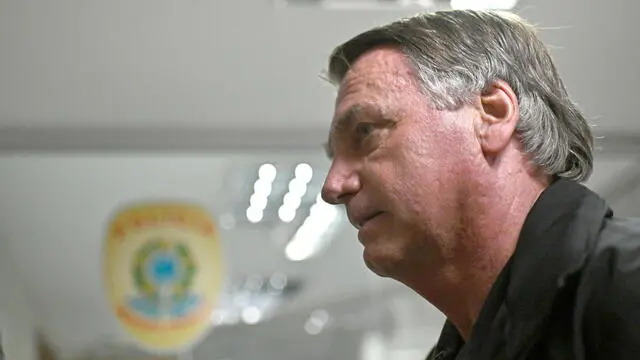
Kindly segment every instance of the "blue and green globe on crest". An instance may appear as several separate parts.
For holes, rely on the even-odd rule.
[[[135,255],[132,266],[132,273],[135,287],[138,294],[130,300],[129,305],[136,314],[152,320],[163,318],[178,318],[187,316],[190,311],[197,308],[200,302],[199,296],[190,292],[196,271],[196,266],[187,247],[183,244],[170,242],[163,239],[153,239],[138,250]]]

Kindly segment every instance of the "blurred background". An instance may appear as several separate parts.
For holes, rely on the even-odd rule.
[[[623,0],[530,0],[494,2],[369,0],[110,0],[0,0],[0,333],[5,358],[12,360],[53,359],[160,359],[141,353],[120,328],[110,310],[104,292],[101,261],[106,221],[121,204],[142,199],[172,199],[192,201],[204,205],[218,223],[225,259],[225,286],[219,305],[209,321],[216,327],[192,352],[165,359],[214,360],[282,359],[407,360],[424,358],[439,334],[444,317],[402,285],[373,275],[363,266],[360,244],[340,209],[328,208],[316,199],[329,165],[321,147],[331,118],[335,89],[321,79],[332,47],[365,29],[420,11],[454,7],[510,6],[540,28],[540,35],[550,47],[571,94],[591,118],[598,141],[595,172],[587,185],[608,199],[619,215],[640,215],[640,121],[637,116],[640,87],[640,52],[638,45],[640,2]],[[310,217],[313,204],[324,210],[322,218]],[[308,233],[302,241],[294,241],[301,231]]]

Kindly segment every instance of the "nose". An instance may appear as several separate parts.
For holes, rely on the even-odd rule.
[[[325,202],[335,205],[343,204],[360,190],[361,184],[358,173],[353,165],[348,162],[336,159],[335,158],[326,177],[322,190],[322,197]]]

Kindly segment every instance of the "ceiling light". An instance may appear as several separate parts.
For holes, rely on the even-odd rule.
[[[307,184],[310,182],[313,176],[313,170],[311,166],[309,164],[305,163],[301,163],[296,166],[295,171],[295,177],[304,183]]]
[[[263,197],[267,197],[271,194],[272,188],[272,183],[261,179],[259,179],[255,182],[254,187],[254,194],[256,194]]]
[[[263,210],[267,207],[268,199],[265,197],[254,193],[250,198],[250,206],[258,209]]]
[[[296,215],[297,210],[301,204],[303,197],[307,191],[307,183],[310,179],[310,175],[308,171],[311,171],[309,164],[299,164],[296,168],[296,176],[289,183],[288,188],[288,192],[284,195],[282,205],[279,209],[278,212],[279,217],[282,221],[287,223],[293,221]]]
[[[280,207],[278,211],[278,215],[281,221],[288,223],[294,220],[296,213],[296,209],[284,205]]]
[[[286,275],[281,273],[276,273],[271,276],[269,280],[269,284],[276,290],[280,290],[284,289],[287,284],[288,280]]]
[[[254,184],[253,189],[254,191],[249,200],[250,205],[246,212],[247,220],[252,223],[260,222],[263,218],[265,210],[268,204],[268,199],[273,189],[273,182],[276,176],[276,168],[274,165],[266,163],[266,164],[261,165],[258,171],[258,178]]]
[[[254,207],[249,207],[246,211],[246,216],[248,221],[252,223],[256,223],[260,222],[263,218],[264,214],[262,209]]]
[[[310,216],[315,220],[314,223],[329,223],[335,220],[337,216],[337,209],[333,206],[326,203],[316,203],[311,207],[310,212]]]
[[[319,252],[331,238],[331,233],[338,217],[338,212],[337,208],[326,203],[318,196],[318,201],[312,206],[310,214],[296,232],[291,240],[287,245],[285,249],[285,254],[290,261],[301,261],[310,258]]]
[[[316,335],[320,333],[325,327],[329,321],[329,314],[324,310],[315,310],[310,316],[305,323],[304,328],[307,333],[311,335]]]
[[[229,230],[233,229],[235,226],[235,219],[233,215],[229,214],[225,214],[221,216],[219,220],[220,226],[222,229]]]
[[[285,254],[288,259],[296,262],[305,260],[309,258],[313,255],[314,251],[313,247],[306,244],[300,239],[300,235],[288,243],[285,249]]]
[[[211,318],[212,323],[216,326],[225,325],[236,325],[240,321],[240,317],[237,312],[229,311],[222,309],[217,309],[212,313]]]
[[[386,352],[387,354],[388,347],[386,344],[384,337],[381,333],[372,331],[372,332],[365,333],[361,341],[360,348],[360,358],[366,359],[377,360],[382,360],[387,359]]]
[[[274,181],[277,174],[277,170],[275,166],[272,164],[267,163],[262,165],[261,165],[258,172],[259,179],[263,180],[267,182],[272,182]]]
[[[298,178],[293,178],[289,183],[288,190],[289,188],[289,193],[297,197],[303,197],[307,190],[307,186],[305,182]]]
[[[262,313],[259,308],[255,306],[251,306],[242,310],[242,314],[241,315],[242,319],[246,324],[250,324],[251,325],[256,324],[260,321],[262,317]]]
[[[292,209],[297,210],[301,204],[302,199],[294,194],[290,193],[286,193],[283,199],[283,205],[281,206]]]

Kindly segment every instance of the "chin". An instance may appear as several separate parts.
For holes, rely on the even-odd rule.
[[[365,248],[363,255],[363,259],[365,264],[372,272],[381,277],[390,278],[394,278],[394,274],[396,273],[400,263],[402,259],[398,256],[383,252],[378,252],[370,250]]]

